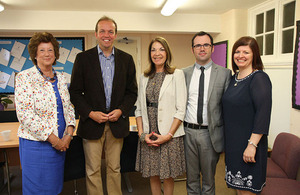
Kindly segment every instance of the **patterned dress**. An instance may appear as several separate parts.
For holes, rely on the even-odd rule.
[[[174,178],[185,173],[185,162],[183,140],[183,136],[174,138],[158,147],[148,146],[145,141],[144,143],[139,142],[138,145],[136,164],[136,171],[140,171],[143,177],[158,176],[162,179],[166,179],[171,177]],[[148,102],[154,103],[158,103],[158,100],[161,87],[165,77],[165,73],[163,72],[161,73],[156,73],[154,77],[149,79],[146,90],[146,98]],[[147,107],[147,110],[149,122],[150,132],[154,132],[160,134],[157,123],[157,107]]]

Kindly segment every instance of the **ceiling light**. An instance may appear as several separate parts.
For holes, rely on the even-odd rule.
[[[165,16],[170,16],[175,12],[177,8],[183,4],[186,0],[167,0],[167,1],[161,11],[161,14]]]
[[[0,11],[1,13],[4,9],[4,6],[0,3]]]

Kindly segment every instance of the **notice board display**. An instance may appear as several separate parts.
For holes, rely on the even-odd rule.
[[[292,107],[298,109],[300,109],[300,21],[297,21],[297,30],[295,42],[294,58],[293,71],[292,92]]]
[[[7,93],[9,94],[14,93],[14,82],[15,74],[23,70],[25,70],[34,66],[30,58],[28,50],[28,44],[31,37],[0,37],[0,93]],[[76,56],[78,52],[84,51],[84,37],[55,37],[59,43],[59,48],[60,56],[55,65],[53,66],[56,71],[60,72],[64,72],[68,82],[70,82],[71,75],[74,61]]]

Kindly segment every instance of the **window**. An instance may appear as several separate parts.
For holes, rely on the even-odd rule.
[[[294,43],[295,27],[295,18],[296,0],[273,0],[266,3],[261,4],[253,8],[249,9],[249,18],[250,30],[249,34],[254,37],[255,37],[259,45],[260,49],[261,56],[265,64],[270,64],[275,65],[278,63],[291,65],[293,58]]]

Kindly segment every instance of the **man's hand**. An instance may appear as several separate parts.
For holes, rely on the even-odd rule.
[[[89,117],[98,123],[103,123],[108,121],[109,119],[109,115],[99,111],[91,111],[89,115]]]
[[[108,114],[108,120],[111,122],[116,122],[122,114],[122,111],[120,109],[116,109],[114,110]]]

